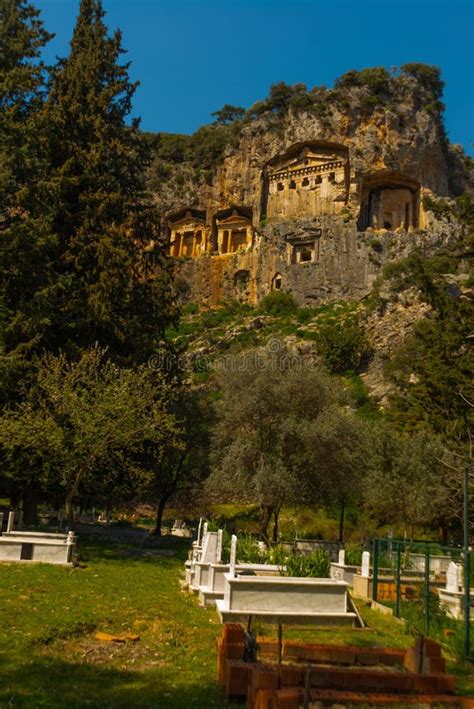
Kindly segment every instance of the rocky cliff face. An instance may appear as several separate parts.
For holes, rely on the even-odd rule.
[[[229,298],[255,303],[272,289],[290,290],[300,303],[326,302],[346,298],[361,298],[369,291],[374,279],[385,262],[402,257],[414,248],[423,248],[426,253],[460,237],[461,227],[454,218],[439,220],[428,206],[452,197],[452,187],[467,181],[460,156],[447,143],[440,114],[440,84],[438,75],[416,68],[392,77],[378,69],[350,73],[337,82],[335,90],[315,89],[310,92],[300,86],[280,88],[228,128],[230,141],[214,164],[202,170],[199,159],[188,158],[167,165],[167,179],[158,182],[155,198],[163,216],[163,228],[168,231],[179,278],[188,282],[188,298],[211,306]],[[196,154],[211,141],[213,134],[210,128]]]

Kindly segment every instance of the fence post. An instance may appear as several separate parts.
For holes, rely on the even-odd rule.
[[[428,634],[429,630],[430,620],[430,608],[429,610],[430,590],[429,586],[430,578],[430,553],[429,544],[425,544],[425,572],[424,585],[425,615],[425,634]]]
[[[374,547],[373,570],[373,588],[372,597],[374,601],[377,601],[378,595],[378,574],[379,552],[379,540],[377,537],[374,541]]]
[[[470,553],[467,547],[464,551],[464,655],[466,662],[470,657]]]
[[[397,541],[397,561],[396,584],[396,606],[395,613],[396,617],[400,618],[400,610],[401,588],[401,542]]]
[[[469,481],[470,473],[474,466],[472,464],[465,467],[463,479],[463,510],[464,562],[464,653],[465,659],[470,658],[470,563],[469,540]]]

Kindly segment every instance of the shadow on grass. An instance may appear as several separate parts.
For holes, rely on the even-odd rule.
[[[83,540],[79,539],[78,548],[78,564],[99,561],[119,561],[136,559],[142,561],[159,562],[169,566],[175,565],[177,560],[184,561],[187,557],[191,544],[190,540],[175,539],[169,539],[165,537],[160,545],[154,546],[139,546],[122,543]]]
[[[1,673],[0,706],[27,707],[130,707],[138,708],[143,707],[163,708],[174,707],[196,707],[200,709],[228,706],[213,676],[204,684],[178,686],[179,677],[162,677],[159,669],[144,672],[105,668],[95,665],[81,664],[53,659],[37,657],[24,664],[15,666],[3,666]]]

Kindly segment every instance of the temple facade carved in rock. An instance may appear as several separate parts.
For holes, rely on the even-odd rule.
[[[347,200],[347,193],[349,169],[347,151],[339,145],[336,149],[306,145],[273,160],[268,167],[268,191],[266,207],[266,215],[269,219],[313,216],[314,215],[330,215],[340,213]]]
[[[428,218],[422,207],[423,184],[413,177],[382,165],[368,169],[341,143],[325,141],[298,142],[258,166],[256,159],[248,160],[248,166],[237,171],[231,162],[243,156],[229,157],[221,169],[221,177],[203,194],[200,202],[168,215],[165,222],[169,237],[169,254],[176,259],[178,275],[188,283],[188,298],[211,307],[231,298],[255,304],[271,290],[289,290],[300,303],[312,304],[350,297],[360,298],[367,294],[384,263],[416,247],[417,233],[426,226]],[[439,241],[450,236],[433,232],[429,239]]]

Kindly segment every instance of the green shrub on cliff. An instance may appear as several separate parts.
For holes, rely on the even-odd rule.
[[[360,71],[352,70],[339,77],[335,82],[335,87],[340,88],[359,87],[366,86],[372,94],[377,95],[389,93],[389,86],[390,76],[388,71],[383,67],[372,67]]]
[[[288,315],[294,313],[297,308],[296,302],[291,294],[283,291],[273,291],[262,299],[259,310],[263,313],[276,316],[281,315]]]
[[[445,83],[441,80],[439,67],[432,65],[421,63],[406,63],[401,68],[402,72],[417,79],[418,82],[431,93],[437,100],[441,99]]]
[[[453,213],[453,211],[450,205],[444,201],[440,200],[436,200],[427,195],[425,195],[422,200],[424,209],[433,213],[437,219],[445,217],[449,218]]]
[[[323,359],[328,368],[333,372],[338,372],[359,368],[363,358],[369,353],[369,347],[364,333],[355,319],[322,324],[318,331],[316,341],[317,352]]]

